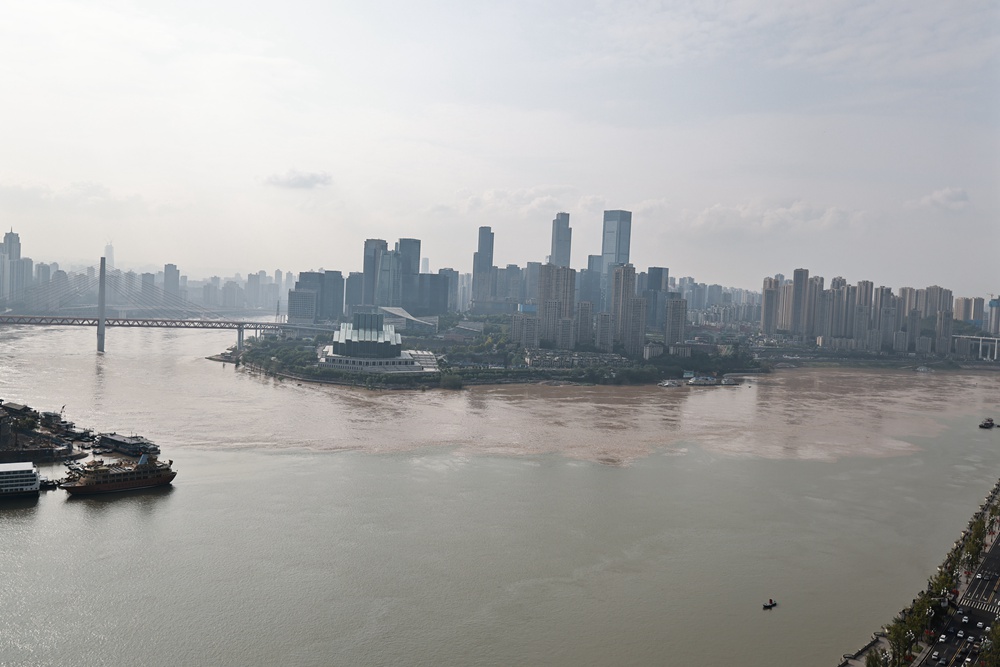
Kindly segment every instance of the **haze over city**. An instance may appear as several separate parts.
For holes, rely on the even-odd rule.
[[[496,265],[545,260],[554,213],[569,211],[574,229],[573,268],[585,267],[586,255],[600,252],[601,215],[608,208],[634,211],[631,261],[637,266],[670,266],[672,274],[757,290],[763,276],[805,265],[818,274],[899,286],[938,282],[963,295],[993,292],[990,256],[998,240],[998,11],[994,3],[829,3],[804,5],[749,2],[660,6],[596,2],[492,5],[383,3],[335,7],[305,1],[275,5],[40,2],[4,9],[1,81],[9,100],[1,130],[6,156],[0,168],[0,214],[6,227],[45,241],[47,261],[93,264],[111,239],[122,266],[177,264],[192,278],[276,268],[359,270],[364,238],[420,238],[433,270],[446,266],[470,272],[478,225],[493,226]]]

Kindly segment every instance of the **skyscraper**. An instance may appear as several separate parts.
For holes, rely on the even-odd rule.
[[[412,238],[401,238],[396,244],[396,250],[399,254],[400,260],[400,284],[401,290],[399,304],[405,309],[410,310],[415,308],[418,300],[420,264],[421,240]]]
[[[353,316],[354,307],[362,304],[362,299],[364,276],[363,272],[350,272],[345,282],[345,307],[347,316]]]
[[[602,269],[604,274],[608,274],[614,265],[623,265],[629,263],[631,224],[631,212],[622,210],[604,211],[602,250],[603,265]]]
[[[445,277],[447,281],[448,297],[448,312],[457,312],[459,309],[459,273],[454,269],[445,267],[438,270],[437,274]]]
[[[493,267],[494,234],[489,226],[480,226],[478,236],[478,248],[473,258],[472,293],[473,309],[477,302],[485,302],[491,300],[491,275]]]
[[[380,254],[378,262],[375,289],[375,295],[373,305],[388,307],[394,307],[401,306],[402,282],[402,263],[401,256],[398,250],[390,251],[386,250]]]
[[[345,282],[341,272],[326,270],[323,275],[322,300],[319,304],[319,318],[325,321],[337,321],[343,316],[345,288]]]
[[[367,305],[374,305],[376,297],[376,287],[380,261],[382,253],[387,252],[387,241],[380,239],[367,239],[364,244],[362,299],[361,303]]]
[[[11,299],[24,287],[24,283],[21,265],[21,249],[19,235],[11,231],[5,234],[2,246],[0,250],[0,299]]]
[[[114,254],[114,250],[113,245],[109,242],[105,247],[104,252],[104,256],[106,260],[106,269],[110,270],[115,268]]]
[[[9,260],[17,260],[21,258],[21,246],[19,238],[19,235],[11,230],[10,232],[5,233],[3,243],[3,254],[7,256]]]
[[[571,256],[571,245],[572,231],[569,225],[569,214],[564,212],[558,212],[552,223],[552,231],[550,263],[558,267],[569,267]]]

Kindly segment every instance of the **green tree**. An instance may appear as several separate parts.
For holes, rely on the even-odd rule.
[[[990,631],[983,640],[983,650],[980,655],[980,664],[989,667],[1000,667],[1000,623],[991,627]]]
[[[892,623],[887,629],[887,637],[890,647],[890,665],[893,667],[901,667],[912,643],[913,639],[913,634],[907,627],[905,622],[898,620]]]
[[[971,530],[967,538],[965,550],[970,563],[974,567],[979,564],[983,551],[986,534],[985,520],[981,517],[974,522]]]
[[[886,665],[885,657],[880,649],[876,646],[874,647],[866,653],[865,662],[865,667],[885,667]]]

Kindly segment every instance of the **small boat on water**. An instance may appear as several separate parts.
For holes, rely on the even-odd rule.
[[[769,598],[769,602],[763,604],[763,608],[764,610],[768,610],[772,609],[777,606],[778,603],[774,600]]]
[[[995,426],[993,418],[986,418],[981,422],[979,426],[980,428],[989,429],[993,428]]]

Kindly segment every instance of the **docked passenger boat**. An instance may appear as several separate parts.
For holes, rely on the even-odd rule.
[[[71,494],[82,495],[109,493],[169,485],[176,476],[176,471],[171,470],[172,461],[161,462],[153,455],[143,454],[137,462],[113,461],[106,463],[100,459],[89,461],[81,470],[73,472],[59,485]]]
[[[680,381],[673,379],[666,379],[668,380],[663,380],[658,383],[658,386],[670,388],[680,387],[683,385]]]
[[[995,426],[993,418],[986,418],[979,426],[980,428],[989,429],[993,428]]]
[[[718,382],[716,378],[708,376],[701,376],[689,379],[687,383],[690,386],[714,386],[718,384]]]
[[[40,476],[37,466],[30,462],[17,462],[0,464],[0,498],[28,496],[38,496],[40,487]]]

